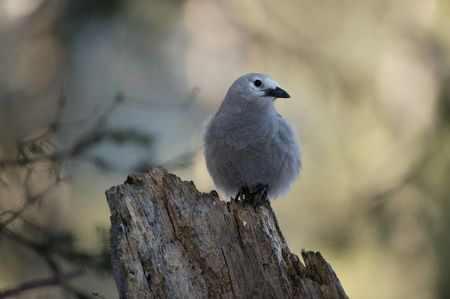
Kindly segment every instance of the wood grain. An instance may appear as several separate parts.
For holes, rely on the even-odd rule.
[[[202,193],[197,190],[193,182],[182,181],[162,168],[153,168],[144,173],[130,175],[124,184],[109,189],[106,194],[111,213],[111,242],[113,271],[121,298],[279,298],[338,299],[347,297],[335,273],[319,252],[302,251],[303,264],[296,254],[291,253],[281,232],[274,213],[269,204],[255,208],[251,205],[244,206],[240,203],[220,201],[216,192]]]

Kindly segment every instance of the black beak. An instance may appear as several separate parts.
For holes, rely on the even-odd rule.
[[[274,89],[266,90],[266,96],[271,96],[277,98],[290,98],[290,95],[284,90],[278,87],[277,87]]]

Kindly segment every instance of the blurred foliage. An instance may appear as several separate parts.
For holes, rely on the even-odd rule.
[[[102,0],[96,1],[78,0],[73,1],[69,1],[65,9],[70,16],[74,19],[81,22],[86,21],[82,18],[89,16],[94,18],[105,17],[110,17],[114,16],[123,10],[125,5],[127,1],[121,0]]]
[[[27,213],[32,206],[37,204],[45,206],[47,197],[52,189],[56,188],[67,179],[61,176],[63,165],[73,160],[86,160],[103,170],[114,170],[113,166],[107,161],[99,157],[87,157],[83,154],[103,143],[108,142],[118,146],[129,144],[144,148],[151,153],[153,139],[151,135],[131,129],[106,129],[104,124],[109,116],[121,101],[116,99],[98,118],[93,127],[74,141],[72,147],[64,149],[59,148],[56,144],[55,135],[66,125],[62,121],[65,104],[65,98],[61,96],[59,100],[54,119],[48,129],[42,135],[18,142],[16,156],[9,159],[0,160],[0,167],[3,174],[12,174],[21,168],[25,173],[18,181],[19,187],[25,191],[22,206],[13,210],[3,210],[0,214],[0,241],[5,242],[12,242],[26,248],[40,259],[42,259],[53,274],[54,280],[61,284],[65,292],[78,298],[90,298],[91,296],[81,290],[65,285],[65,281],[58,278],[66,276],[64,268],[74,267],[87,270],[91,269],[101,273],[111,273],[108,234],[106,229],[99,229],[100,248],[96,253],[77,248],[77,238],[73,232],[48,225],[44,227],[32,221],[33,213]],[[32,177],[40,175],[38,163],[46,162],[46,177],[33,184]],[[28,288],[19,285],[16,289],[0,292],[0,297],[20,293]],[[47,186],[44,190],[37,193],[30,190],[32,185]],[[5,182],[6,188],[14,188],[9,183]],[[36,289],[41,284],[34,282]]]
[[[134,129],[119,129],[117,130],[106,130],[101,132],[97,132],[96,134],[91,137],[90,142],[92,145],[96,145],[102,142],[109,141],[115,144],[119,145],[123,145],[127,143],[132,143],[143,147],[149,150],[152,143],[152,138],[147,134],[139,132]]]
[[[324,251],[351,298],[373,299],[384,298],[450,298],[450,254],[450,129],[450,3],[444,0],[296,1],[172,1],[114,0],[110,1],[0,0],[0,261],[0,286],[2,290],[44,277],[57,281],[67,271],[82,269],[83,275],[64,280],[60,288],[37,289],[34,294],[48,298],[75,297],[117,297],[110,275],[96,275],[108,272],[107,236],[92,228],[108,226],[109,211],[104,199],[104,189],[121,182],[129,171],[141,171],[152,165],[164,164],[205,191],[213,187],[199,152],[201,123],[217,109],[229,83],[242,73],[256,71],[267,72],[290,92],[294,101],[277,103],[280,113],[297,125],[304,154],[304,172],[287,199],[272,203],[293,252],[305,248]]]

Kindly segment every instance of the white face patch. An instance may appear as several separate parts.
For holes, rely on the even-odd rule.
[[[265,78],[264,83],[264,88],[267,89],[274,89],[278,87],[280,87],[278,83],[274,80],[270,78]]]
[[[264,74],[260,73],[249,73],[238,78],[232,85],[229,90],[230,95],[241,94],[242,98],[246,100],[246,102],[253,101],[257,99],[265,105],[269,102],[273,102],[276,98],[281,97],[290,97],[286,92],[285,93],[278,83],[270,77]]]
[[[262,76],[255,76],[250,79],[250,80],[248,84],[253,94],[260,96],[264,96],[266,90],[271,90],[276,88],[279,87],[279,83],[274,80],[268,77]]]

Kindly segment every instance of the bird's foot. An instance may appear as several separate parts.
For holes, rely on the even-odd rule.
[[[239,190],[234,198],[232,198],[232,201],[239,203],[245,204],[250,203],[251,205],[252,203],[255,208],[259,206],[261,206],[268,202],[268,185],[260,184],[258,185],[257,185],[254,192],[250,192],[249,188],[246,186],[242,186]]]
[[[263,205],[268,202],[268,185],[260,184],[256,187],[256,191],[252,194],[254,200],[253,205],[255,208],[259,206]]]
[[[235,197],[231,199],[233,200],[232,201],[245,203],[248,199],[250,194],[249,188],[246,186],[242,186],[239,190]]]

